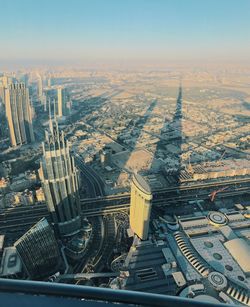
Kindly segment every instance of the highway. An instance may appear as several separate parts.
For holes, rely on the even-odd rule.
[[[45,205],[38,205],[39,207],[34,206],[32,207],[21,207],[13,209],[7,209],[0,213],[0,232],[4,233],[10,229],[14,232],[23,228],[26,229],[28,225],[32,225],[43,217],[50,218]],[[82,200],[81,206],[82,208],[82,215],[88,217],[115,213],[123,210],[128,212],[130,204],[130,198],[126,195],[122,195],[121,199],[115,196],[111,197],[96,198],[90,201],[90,199],[86,200]],[[156,207],[160,207],[176,205],[196,199],[202,199],[204,200],[209,199],[209,191],[202,190],[198,192],[194,190],[193,193],[178,195],[171,194],[163,198],[165,199],[153,199],[153,205]],[[225,198],[239,195],[248,194],[250,193],[250,188],[248,186],[236,188],[234,186],[232,190],[225,190],[217,194],[217,198]]]
[[[183,185],[167,188],[157,190],[153,191],[154,198],[153,202],[157,202],[156,199],[161,199],[168,200],[172,197],[171,194],[172,193],[176,194],[180,192],[184,193],[190,191],[198,191],[197,193],[191,194],[193,198],[201,189],[206,189],[206,193],[208,194],[218,188],[237,185],[248,184],[250,183],[250,178],[240,178],[236,180],[230,180],[214,182],[210,182],[201,184]],[[98,207],[99,202],[103,207],[105,202],[109,205],[113,204],[114,206],[118,206],[122,204],[126,204],[130,203],[130,193],[120,194],[116,195],[106,196],[95,198],[81,199],[81,206],[87,209],[89,209],[94,206]],[[178,195],[173,199],[178,201]]]
[[[190,184],[180,184],[179,186],[175,186],[170,188],[166,188],[158,189],[154,190],[153,193],[161,194],[162,193],[171,192],[180,190],[178,191],[186,190],[184,191],[197,189],[212,188],[216,188],[217,190],[217,187],[234,185],[239,184],[248,183],[249,185],[250,181],[250,177],[246,177],[248,178],[239,178],[235,179],[225,180],[218,178],[220,180],[198,184],[188,183]]]
[[[229,187],[230,189],[225,190],[217,194],[216,198],[223,198],[246,194],[250,194],[249,181],[250,183],[250,178],[243,178],[236,180],[230,180],[214,183],[198,184],[190,186],[179,187],[176,193],[176,187],[166,189],[155,194],[156,197],[152,200],[155,207],[160,207],[176,205],[196,199],[209,199],[209,194],[210,192],[218,189],[218,187]],[[98,179],[98,175],[92,173],[89,168],[84,166],[82,162],[78,162],[78,164],[82,170],[92,178],[91,182],[92,186],[93,198],[81,199],[81,211],[83,216],[90,217],[95,217],[122,211],[128,211],[130,202],[130,194],[124,194],[108,196],[104,196],[103,185]],[[0,232],[4,234],[9,232],[13,233],[18,232],[25,231],[43,217],[50,218],[45,204],[40,204],[32,207],[23,207],[9,208],[0,212]]]
[[[50,218],[45,204],[40,204],[35,206],[29,206],[25,207],[25,206],[6,209],[0,212],[0,233],[3,234],[10,233],[14,234],[22,233],[22,234],[26,231],[33,225],[42,218],[45,217],[49,220]]]
[[[153,200],[153,207],[162,207],[174,205],[178,206],[179,205],[185,202],[191,201],[196,199],[207,200],[209,199],[209,192],[203,192],[185,195],[179,195],[174,197],[170,196],[163,199],[157,199]],[[82,214],[85,216],[96,216],[105,214],[109,214],[121,211],[121,210],[128,211],[130,204],[129,202],[125,202],[122,204],[117,205],[115,204],[106,205],[100,202],[96,204],[92,203],[92,207],[82,209]],[[245,194],[250,194],[250,187],[240,188],[235,190],[229,191],[226,190],[218,193],[217,198],[225,198],[235,196],[239,196]]]
[[[88,185],[89,193],[93,198],[98,197],[104,196],[105,192],[104,191],[104,185],[102,181],[98,175],[93,169],[86,165],[85,164],[79,156],[78,154],[74,154],[76,164],[78,168],[81,172]]]
[[[114,216],[106,217],[101,217],[102,214],[97,215],[85,214],[83,211],[83,216],[85,217],[89,217],[91,221],[93,229],[93,238],[92,242],[88,248],[84,257],[80,264],[74,268],[74,272],[82,272],[82,273],[103,268],[106,264],[106,262],[112,252],[112,246],[114,242],[115,234],[116,234]],[[74,154],[75,160],[77,166],[81,172],[83,177],[87,184],[89,193],[94,199],[98,199],[104,197],[105,193],[104,188],[104,184],[98,174],[92,169],[84,163],[78,154]],[[82,211],[86,208],[82,205]]]
[[[116,234],[116,225],[115,220],[113,215],[107,215],[103,217],[104,223],[104,232],[103,239],[101,243],[99,251],[96,254],[93,259],[91,264],[95,270],[96,272],[97,268],[99,271],[105,267],[111,254],[112,253],[115,242]]]

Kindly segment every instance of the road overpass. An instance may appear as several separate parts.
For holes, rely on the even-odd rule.
[[[177,206],[194,199],[209,199],[208,195],[219,187],[230,187],[217,195],[217,198],[224,198],[249,194],[250,192],[250,178],[241,178],[243,179],[229,180],[221,182],[203,183],[190,186],[173,187],[162,190],[158,192],[154,192],[153,205],[157,207],[171,206],[175,205]],[[0,233],[13,232],[19,232],[23,229],[25,229],[34,224],[43,217],[50,218],[45,204],[41,204],[36,206],[28,207],[11,208],[3,210],[0,214]],[[128,212],[130,204],[130,194],[125,194],[108,196],[101,196],[85,199],[81,199],[81,209],[82,215],[87,217],[94,216],[98,216],[115,213],[115,212],[124,211]]]
[[[112,204],[108,205],[104,203],[98,202],[96,203],[91,203],[91,207],[86,208],[82,208],[82,214],[85,216],[96,216],[100,215],[109,214],[121,211],[128,211],[131,203],[127,202],[122,204]],[[167,198],[161,199],[157,199],[153,200],[153,207],[163,207],[175,205],[178,206],[185,202],[191,201],[195,199],[199,199],[204,200],[209,199],[209,192],[206,191],[198,194],[195,193],[173,197],[171,196]],[[216,196],[219,198],[224,198],[243,195],[244,194],[250,194],[250,190],[249,186],[244,188],[237,189],[230,191],[226,190],[221,192]]]

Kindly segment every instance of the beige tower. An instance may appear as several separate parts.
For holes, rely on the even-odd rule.
[[[61,87],[60,86],[57,90],[57,95],[58,101],[57,106],[57,116],[60,117],[67,115],[68,115],[68,105],[67,107],[68,101],[68,94],[66,89]]]
[[[2,76],[1,78],[0,76],[0,102],[5,103],[5,90],[8,86],[8,85],[12,83],[12,78],[6,76]]]
[[[130,216],[130,226],[132,230],[139,238],[143,240],[147,240],[148,238],[149,225],[151,212],[152,202],[152,192],[150,187],[143,177],[137,174],[135,174],[132,179],[131,190]]]
[[[29,97],[29,92],[23,83],[13,83],[8,86],[5,90],[5,101],[6,115],[8,123],[11,143],[13,147],[14,146],[32,142],[34,141],[34,136],[32,122],[32,115]]]
[[[43,81],[42,77],[38,74],[37,87],[37,94],[39,101],[42,101],[43,97],[42,99],[43,95]]]

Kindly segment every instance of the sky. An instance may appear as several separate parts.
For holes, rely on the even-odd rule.
[[[235,61],[250,62],[250,0],[10,0],[0,0],[0,41],[0,65],[11,63],[36,64],[99,63],[111,63],[115,62],[136,63],[161,63],[193,61],[203,61],[207,62],[220,61],[231,62]]]

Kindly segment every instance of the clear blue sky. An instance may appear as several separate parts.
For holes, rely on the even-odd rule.
[[[132,61],[180,61],[200,59],[233,61],[239,59],[246,62],[250,57],[250,0],[9,0],[0,0],[0,62],[19,61],[25,60],[33,62],[40,61],[48,62],[59,61],[65,62],[70,61]]]

